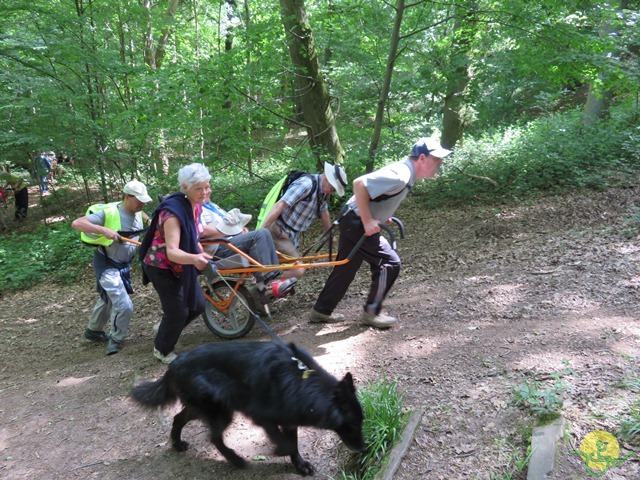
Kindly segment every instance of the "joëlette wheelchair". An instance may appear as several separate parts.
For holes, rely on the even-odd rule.
[[[273,299],[267,292],[259,291],[254,275],[258,272],[265,273],[303,268],[304,269],[333,267],[345,264],[351,260],[367,237],[362,237],[345,259],[338,259],[332,249],[334,228],[339,224],[337,219],[328,230],[299,257],[291,257],[278,252],[279,263],[275,265],[263,265],[253,258],[224,239],[201,239],[200,243],[204,246],[214,244],[223,244],[235,253],[228,257],[211,261],[208,267],[199,276],[200,287],[207,301],[205,311],[202,316],[206,326],[217,336],[227,339],[243,338],[253,327],[258,314],[270,317],[269,304]],[[387,235],[392,248],[396,249],[395,235],[389,227],[381,224],[381,228]],[[393,216],[392,220],[399,228],[400,238],[404,238],[404,227],[401,221]],[[123,241],[139,244],[139,242],[121,236]],[[318,253],[327,245],[329,253]]]

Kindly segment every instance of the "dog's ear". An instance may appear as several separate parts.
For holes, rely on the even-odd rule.
[[[353,378],[350,372],[347,372],[343,378],[341,382],[347,389],[349,391],[355,393],[355,388],[353,380]]]

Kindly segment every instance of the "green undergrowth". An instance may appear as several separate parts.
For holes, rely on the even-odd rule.
[[[560,113],[543,117],[522,125],[515,125],[505,129],[485,132],[477,138],[466,138],[445,161],[438,176],[413,190],[431,207],[441,205],[492,203],[507,200],[520,200],[547,194],[555,194],[575,190],[601,190],[614,185],[635,183],[640,166],[640,128],[638,124],[638,110],[632,104],[618,105],[609,118],[603,119],[590,126],[584,126],[581,110]]]
[[[365,442],[368,447],[366,452],[352,455],[347,464],[342,470],[336,480],[371,480],[379,473],[384,466],[393,447],[397,443],[406,424],[409,415],[403,410],[403,397],[398,391],[397,381],[388,381],[385,376],[376,383],[368,385],[357,392],[364,412],[364,422],[363,427]]]
[[[44,282],[63,283],[72,283],[77,281],[84,270],[82,267],[90,263],[93,251],[91,247],[84,246],[79,239],[79,233],[71,228],[69,223],[61,223],[50,226],[40,225],[31,229],[28,233],[16,232],[3,235],[0,245],[0,292],[24,289]]]
[[[568,360],[562,359],[565,366],[560,372],[553,372],[548,375],[536,375],[513,387],[513,392],[514,396],[512,403],[516,406],[529,413],[534,415],[537,426],[543,426],[551,423],[561,416],[561,412],[564,402],[563,396],[570,388],[567,378],[578,374],[570,367]]]

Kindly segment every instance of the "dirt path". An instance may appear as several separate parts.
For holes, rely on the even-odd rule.
[[[397,379],[408,409],[425,408],[425,414],[396,478],[401,479],[501,479],[512,469],[530,432],[531,418],[512,405],[514,386],[535,378],[547,386],[553,374],[565,372],[564,413],[568,422],[566,444],[553,479],[589,478],[580,457],[570,454],[591,430],[617,431],[630,403],[640,401],[639,239],[621,236],[635,210],[638,190],[619,189],[600,193],[576,194],[512,207],[484,207],[426,211],[415,203],[404,205],[399,215],[408,227],[408,236],[398,247],[405,266],[387,304],[388,311],[402,318],[398,327],[382,332],[360,326],[355,322],[368,285],[364,268],[339,308],[352,319],[343,325],[321,326],[307,324],[306,315],[329,271],[308,271],[293,298],[279,304],[272,325],[278,334],[309,349],[323,366],[338,377],[350,370],[360,386],[384,376]],[[0,298],[0,477],[10,479],[126,478],[147,479],[211,479],[298,478],[287,460],[272,457],[269,443],[258,429],[239,419],[229,432],[228,443],[252,463],[250,469],[238,472],[227,465],[208,441],[205,427],[194,421],[183,432],[193,447],[183,455],[171,451],[167,442],[172,410],[157,414],[141,411],[128,400],[127,393],[135,381],[160,376],[165,368],[151,357],[153,326],[160,310],[153,289],[139,286],[135,299],[136,313],[124,351],[108,358],[101,349],[80,339],[95,298],[89,266],[82,284],[61,287],[46,285]],[[335,434],[302,429],[301,451],[319,470],[318,478],[336,477],[344,452]],[[181,351],[215,339],[200,321],[185,331],[178,346]],[[639,479],[640,462],[629,460],[609,471],[606,478]],[[622,453],[640,453],[640,447],[621,443]],[[247,338],[268,340],[257,325]]]

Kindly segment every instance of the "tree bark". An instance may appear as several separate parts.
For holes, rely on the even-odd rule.
[[[583,112],[583,124],[587,126],[591,125],[599,119],[603,118],[607,115],[609,106],[609,101],[611,93],[602,88],[598,88],[597,84],[593,83],[589,83],[589,88]],[[602,71],[598,75],[599,80],[603,78]]]
[[[290,57],[294,66],[294,73],[296,80],[296,97],[303,111],[303,117],[310,145],[317,159],[320,168],[325,160],[337,164],[344,162],[344,151],[341,146],[335,124],[335,119],[331,104],[331,97],[323,79],[311,29],[303,0],[280,0],[282,20],[285,30]]]
[[[470,81],[469,68],[469,52],[471,40],[475,32],[476,25],[472,20],[472,14],[468,13],[475,10],[475,1],[469,5],[455,6],[454,44],[449,62],[451,66],[447,75],[447,87],[444,100],[443,117],[443,129],[441,137],[441,143],[444,148],[451,149],[458,142],[462,140],[464,129],[464,119],[461,112],[464,105],[464,92]]]
[[[151,11],[153,7],[151,0],[142,0],[142,6],[147,10],[147,28],[144,37],[144,46],[145,44],[144,57],[145,63],[153,69],[160,68],[164,59],[166,44],[172,33],[172,29],[166,28],[162,29],[160,36],[156,42],[153,31]],[[168,9],[166,14],[168,18],[173,18],[175,12],[180,4],[180,0],[170,0]]]

